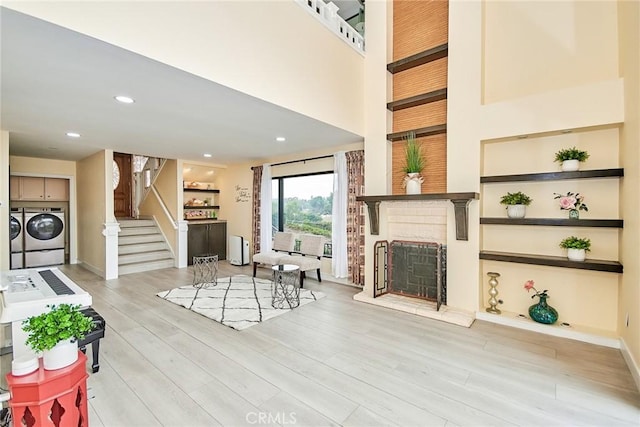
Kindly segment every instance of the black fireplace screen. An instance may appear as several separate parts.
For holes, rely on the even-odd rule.
[[[402,295],[421,298],[437,302],[437,310],[441,304],[446,304],[446,245],[430,242],[392,241],[386,249],[386,265],[379,265],[384,263],[378,262],[373,266],[376,270],[374,276],[386,276],[385,292],[381,292],[377,285],[374,297],[387,292]],[[378,247],[380,250],[381,242],[377,242]]]

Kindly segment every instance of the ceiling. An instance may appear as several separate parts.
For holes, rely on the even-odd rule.
[[[1,69],[1,128],[10,132],[10,155],[69,160],[78,160],[105,149],[121,152],[220,164],[257,160],[274,156],[297,153],[361,141],[362,137],[145,57],[84,35],[3,7],[0,11]],[[126,95],[135,99],[135,103],[126,105],[114,101],[115,95]],[[67,138],[66,133],[71,131],[81,134],[80,138]],[[276,142],[277,135],[287,137],[285,142]],[[204,153],[213,154],[209,160],[203,157]]]

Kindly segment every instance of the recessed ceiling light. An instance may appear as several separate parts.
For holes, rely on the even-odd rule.
[[[205,153],[203,156],[207,158],[213,157],[212,156],[212,155],[208,153]]]
[[[118,102],[126,104],[131,104],[135,102],[135,100],[130,97],[122,95],[119,95],[114,97]]]
[[[209,175],[213,175],[214,173],[214,171],[212,170],[210,170],[206,173]]]
[[[276,141],[279,142],[285,142],[286,140],[286,138],[284,137],[276,137]]]
[[[193,169],[191,167],[187,167],[183,169],[183,172],[189,172]]]
[[[74,138],[79,138],[81,135],[79,133],[73,132],[68,132],[65,134],[69,137]]]

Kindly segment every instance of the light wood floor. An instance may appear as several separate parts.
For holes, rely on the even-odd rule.
[[[107,321],[107,331],[101,345],[101,370],[89,377],[91,426],[203,426],[280,425],[315,426],[334,425],[357,426],[396,425],[400,426],[573,425],[640,425],[640,397],[620,351],[478,321],[469,329],[353,301],[352,297],[359,289],[307,279],[305,287],[325,292],[327,297],[240,332],[236,331],[154,296],[157,292],[190,283],[192,269],[172,269],[129,275],[107,282],[78,266],[68,265],[60,269],[93,295],[93,306]],[[220,276],[252,273],[248,267],[239,268],[222,262]],[[260,269],[260,276],[267,279],[269,270]]]

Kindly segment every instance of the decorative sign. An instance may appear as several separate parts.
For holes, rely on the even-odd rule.
[[[236,194],[235,197],[235,201],[238,202],[245,203],[243,202],[248,202],[251,196],[250,192],[248,187],[242,187],[236,184],[235,189]]]

